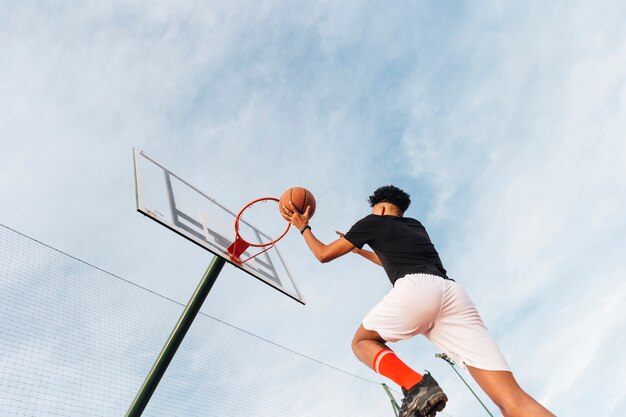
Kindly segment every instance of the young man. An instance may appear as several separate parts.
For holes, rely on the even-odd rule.
[[[402,402],[400,417],[433,416],[444,408],[447,398],[437,383],[428,373],[423,375],[411,369],[397,357],[387,344],[422,334],[449,356],[464,364],[472,376],[499,408],[505,417],[556,417],[521,389],[512,374],[506,361],[484,325],[472,301],[462,287],[448,277],[438,254],[422,224],[413,218],[403,216],[410,203],[410,196],[399,188],[392,186],[385,186],[377,189],[368,199],[373,212],[356,223],[345,235],[338,232],[340,238],[326,246],[315,237],[309,225],[309,208],[301,215],[290,202],[290,207],[282,207],[283,217],[299,229],[312,253],[324,264],[350,252],[354,252],[383,267],[393,286],[387,295],[366,316],[353,337],[352,348],[358,359],[377,372],[400,385],[405,396]],[[368,244],[373,252],[361,248]]]

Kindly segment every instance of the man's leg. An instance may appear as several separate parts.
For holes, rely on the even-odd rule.
[[[398,358],[393,351],[386,346],[385,341],[377,332],[368,330],[361,325],[353,338],[352,347],[355,354],[361,361],[378,373],[392,380],[403,388],[404,397],[399,415],[400,417],[421,416],[434,416],[437,411],[441,411],[445,406],[447,397],[430,374],[422,375],[414,371]]]
[[[352,349],[358,359],[376,372],[389,378],[407,390],[411,388],[422,380],[422,375],[414,371],[400,360],[386,345],[384,340],[377,332],[368,330],[360,325],[355,334],[352,343]]]
[[[358,359],[373,370],[372,364],[376,354],[387,347],[386,342],[377,332],[368,330],[361,325],[360,325],[355,334],[352,341],[352,349]]]
[[[483,390],[501,410],[504,417],[554,417],[556,416],[544,407],[529,395],[519,386],[512,373],[508,371],[494,371],[484,370],[469,366],[466,366],[469,372]]]

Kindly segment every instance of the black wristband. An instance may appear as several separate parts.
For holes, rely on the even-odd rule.
[[[300,229],[300,233],[303,234],[308,228],[310,231],[311,227],[307,224]]]

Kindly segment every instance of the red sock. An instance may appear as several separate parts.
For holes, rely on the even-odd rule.
[[[422,380],[423,376],[410,368],[396,356],[394,352],[388,348],[384,348],[375,355],[372,365],[374,371],[390,379],[407,390],[411,388]]]

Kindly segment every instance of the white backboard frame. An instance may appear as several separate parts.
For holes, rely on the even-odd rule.
[[[137,211],[172,231],[214,254],[223,258],[236,267],[302,304],[306,303],[276,246],[242,264],[232,261],[226,250],[235,238],[234,223],[236,214],[147,155],[141,149],[133,148],[135,175]],[[257,236],[258,242],[271,240],[267,235],[248,223],[240,224],[240,228],[245,227],[250,230],[245,236]],[[243,253],[241,257],[245,259],[252,254]],[[151,175],[148,180],[148,170]]]

